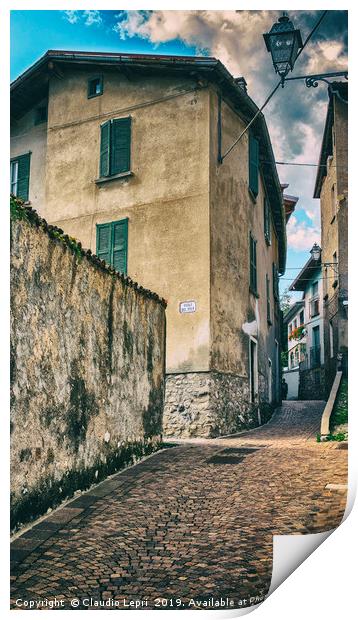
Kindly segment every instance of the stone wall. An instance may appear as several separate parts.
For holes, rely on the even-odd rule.
[[[165,347],[165,301],[112,270],[55,227],[50,227],[30,209],[25,209],[12,201],[11,240],[11,500],[13,526],[39,515],[78,489],[84,488],[157,448],[161,436],[164,393]]]
[[[315,368],[317,369],[300,370],[299,375],[299,381],[298,400],[324,400],[326,397],[325,374],[325,368]]]
[[[256,427],[260,422],[257,406],[253,406],[250,402],[248,381],[234,374],[211,371],[212,372],[172,374],[166,377],[166,398],[163,423],[163,431],[166,436],[179,437],[214,437],[234,433],[249,428]]]

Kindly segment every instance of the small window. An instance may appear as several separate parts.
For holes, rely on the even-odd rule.
[[[37,125],[42,123],[47,122],[48,114],[47,109],[48,111],[47,105],[42,105],[44,106],[40,106],[35,109],[35,117],[34,124]]]
[[[29,196],[29,187],[30,165],[30,152],[12,159],[10,162],[10,193],[17,197],[27,201]]]
[[[300,313],[300,325],[304,325],[304,311],[303,309]]]
[[[112,266],[121,273],[127,274],[128,235],[128,219],[125,219],[117,221],[101,224],[97,224],[96,229],[96,253],[100,259],[105,261],[107,264]]]
[[[101,125],[100,165],[100,176],[101,178],[123,173],[130,172],[131,138],[131,117],[115,119],[107,121]]]
[[[331,214],[332,220],[335,216],[337,211],[336,204],[336,186],[334,183],[331,188]]]
[[[266,197],[264,199],[264,234],[267,245],[271,245],[271,225],[270,208],[269,203]]]
[[[257,241],[253,237],[250,232],[250,290],[257,296],[257,253],[256,249]]]
[[[312,284],[312,297],[317,297],[318,293],[318,281]]]
[[[99,96],[103,94],[103,76],[97,76],[90,78],[88,81],[88,98],[91,98]]]

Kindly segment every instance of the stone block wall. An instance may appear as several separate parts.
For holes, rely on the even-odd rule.
[[[315,368],[317,369],[300,370],[299,375],[299,379],[298,400],[324,400],[326,397],[325,372],[325,368]]]
[[[84,488],[157,448],[161,438],[164,395],[165,351],[165,302],[156,295],[143,289],[127,278],[106,267],[104,263],[59,230],[46,224],[34,211],[22,207],[13,200],[11,224],[11,493],[12,527],[42,513],[80,488]]]
[[[163,434],[169,437],[215,437],[258,426],[260,422],[257,408],[250,403],[248,380],[233,374],[210,371],[209,372],[172,374],[166,376],[166,397],[163,424]]]

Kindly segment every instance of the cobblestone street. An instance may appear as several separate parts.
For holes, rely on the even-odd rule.
[[[16,600],[63,599],[65,609],[72,598],[92,598],[94,602],[118,598],[119,608],[136,599],[147,600],[147,608],[154,608],[157,598],[173,599],[173,605],[185,608],[191,599],[229,598],[236,601],[266,594],[270,585],[272,562],[272,534],[300,534],[321,532],[338,526],[345,510],[346,490],[326,490],[326,484],[347,484],[347,452],[345,443],[316,443],[324,403],[320,401],[285,402],[266,426],[240,435],[220,439],[188,441],[162,451],[135,466],[110,478],[46,517],[12,543],[12,607]]]

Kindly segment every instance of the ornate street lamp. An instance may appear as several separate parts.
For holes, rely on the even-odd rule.
[[[315,242],[310,252],[311,255],[313,260],[316,261],[320,260],[321,254],[321,250],[320,246],[316,243]]]
[[[286,76],[293,68],[298,52],[303,46],[300,30],[295,29],[287,14],[283,13],[278,22],[273,25],[269,33],[263,35],[267,49],[271,54],[273,63],[275,70],[281,77],[282,85]]]

